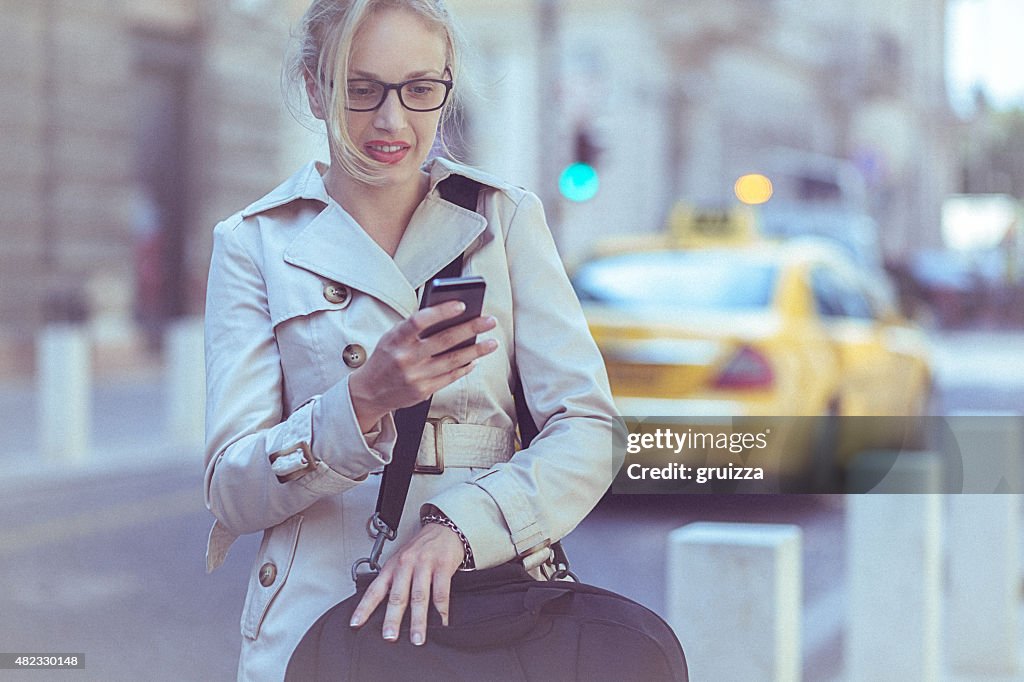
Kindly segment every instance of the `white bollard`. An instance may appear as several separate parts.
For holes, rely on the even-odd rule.
[[[948,661],[956,671],[977,674],[1013,674],[1019,671],[1018,633],[1019,625],[1018,603],[1020,584],[1019,561],[1020,499],[1017,494],[953,495],[949,502],[949,598],[947,610]],[[1024,449],[1024,434],[1019,413],[957,411],[946,419],[964,465],[964,490],[981,493],[1009,489],[1021,491],[1023,472],[1018,458]]]
[[[37,384],[39,447],[44,458],[65,461],[84,461],[87,455],[90,438],[91,404],[91,361],[89,337],[84,327],[71,324],[54,324],[44,327],[37,339]]]
[[[883,682],[889,680],[901,682],[938,680],[941,669],[941,524],[942,496],[930,494],[863,494],[848,496],[847,515],[849,608],[845,655],[847,679],[853,682]]]
[[[949,528],[948,532],[949,590],[947,613],[946,645],[948,659],[954,670],[976,674],[1014,674],[1019,670],[1018,607],[1020,584],[1018,544],[1020,504],[1018,495],[954,495],[949,498]]]
[[[960,492],[972,493],[1017,492],[1024,491],[1024,469],[1020,462],[1020,455],[1024,450],[1024,430],[1021,414],[1007,411],[986,413],[961,411],[952,414],[946,419],[953,441],[950,446],[960,457],[963,463],[963,484]]]
[[[943,491],[944,479],[941,458],[939,454],[927,451],[869,450],[856,454],[847,469],[847,491],[851,493],[894,493],[938,493]]]
[[[673,531],[668,540],[667,620],[674,629],[686,652],[691,680],[755,680],[773,682],[799,680],[801,673],[801,596],[802,592],[801,531],[797,526],[774,524],[711,523],[693,523]]]
[[[185,318],[172,324],[165,335],[165,375],[168,436],[178,443],[202,443],[204,439],[205,401],[204,328],[200,318]]]

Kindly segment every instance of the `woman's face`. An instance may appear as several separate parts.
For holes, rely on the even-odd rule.
[[[398,8],[375,11],[366,20],[354,39],[349,64],[348,79],[373,79],[389,83],[399,83],[416,78],[446,79],[446,42],[444,34],[435,30],[413,13]],[[441,111],[417,112],[406,109],[400,102],[397,91],[391,90],[378,110],[365,112],[344,111],[351,140],[365,154],[383,165],[382,174],[390,185],[420,181],[419,171],[434,143]]]

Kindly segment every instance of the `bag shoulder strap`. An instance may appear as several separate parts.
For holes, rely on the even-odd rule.
[[[485,186],[480,183],[467,177],[453,174],[441,182],[438,187],[442,198],[463,208],[475,212],[480,191]],[[513,387],[513,393],[517,422],[520,434],[520,441],[523,448],[527,447],[538,434],[538,429],[529,411],[520,375],[516,368]],[[454,275],[443,275],[439,273],[437,277],[448,276],[457,276],[461,275],[462,255],[458,260],[459,272]]]
[[[397,434],[392,460],[384,469],[378,496],[375,513],[371,520],[372,526],[389,540],[395,537],[403,512],[431,402],[431,397],[417,404],[397,410],[394,415]],[[438,188],[441,198],[475,212],[481,184],[464,176],[452,175],[439,183]],[[457,277],[462,274],[464,255],[460,254],[431,278]],[[374,568],[375,559],[370,565]]]
[[[397,434],[391,462],[384,468],[374,516],[371,522],[376,530],[394,538],[402,516],[418,453],[419,447],[432,399],[430,396],[420,403],[395,411],[394,418]],[[436,274],[432,279],[442,277],[457,277],[461,274],[463,257],[461,253],[455,260]]]
[[[402,516],[432,398],[428,398],[418,404],[397,410],[394,415],[397,437],[391,462],[384,468],[375,511],[370,523],[376,538],[370,557],[358,560],[351,570],[355,580],[359,564],[366,563],[371,570],[377,571],[384,541],[394,540]],[[468,210],[475,211],[482,184],[463,176],[452,175],[439,183],[438,188],[442,198]],[[530,414],[520,376],[515,370],[513,395],[522,448],[527,448],[539,431]],[[461,276],[464,257],[460,255],[430,279]],[[568,571],[568,561],[559,542],[553,544],[557,565]]]

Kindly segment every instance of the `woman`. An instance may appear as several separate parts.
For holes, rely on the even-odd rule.
[[[373,511],[382,467],[389,462],[395,441],[394,411],[434,395],[424,439],[397,541],[388,544],[383,568],[356,610],[356,627],[377,608],[386,608],[382,637],[394,640],[407,610],[412,643],[425,642],[427,608],[434,607],[447,619],[449,579],[460,568],[486,568],[518,558],[535,563],[590,510],[612,479],[611,430],[613,410],[603,366],[565,275],[535,196],[469,167],[427,157],[460,77],[458,35],[441,0],[316,0],[303,20],[303,48],[298,63],[313,114],[327,124],[331,165],[309,164],[277,189],[216,227],[206,310],[207,406],[206,501],[217,520],[210,537],[208,568],[216,568],[237,535],[264,530],[243,609],[240,679],[281,679],[295,644],[324,611],[354,592],[349,566],[370,549],[366,521]],[[461,311],[455,302],[418,311],[418,296],[425,281],[462,253],[465,272],[487,279],[483,316],[422,340],[418,332]],[[539,434],[530,447],[515,454],[515,411],[510,387],[517,369]],[[475,214],[441,198],[436,185],[455,173],[483,184]],[[478,341],[462,350],[436,355],[474,335]]]

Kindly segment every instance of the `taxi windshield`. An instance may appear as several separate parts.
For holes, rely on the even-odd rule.
[[[638,305],[693,310],[741,310],[765,308],[770,304],[777,272],[777,266],[756,255],[731,252],[694,251],[670,251],[619,255],[594,261],[583,266],[572,280],[580,301],[598,303],[615,307],[633,307]]]

